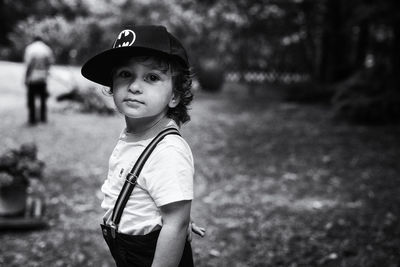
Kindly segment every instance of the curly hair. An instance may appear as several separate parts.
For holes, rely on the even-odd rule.
[[[167,116],[175,121],[179,126],[184,123],[190,121],[190,115],[188,114],[189,106],[193,98],[193,94],[191,90],[192,86],[192,80],[194,76],[191,69],[184,66],[180,61],[173,57],[162,55],[158,55],[140,56],[134,56],[137,62],[142,62],[150,60],[154,64],[156,68],[163,72],[171,71],[173,92],[179,101],[178,105],[173,108],[168,108],[167,112]],[[111,76],[112,77],[114,73],[116,68],[121,65],[125,62],[129,60],[126,59],[122,60],[118,60],[114,66]],[[106,88],[105,92],[109,95],[113,95],[113,89],[112,82],[108,91]]]

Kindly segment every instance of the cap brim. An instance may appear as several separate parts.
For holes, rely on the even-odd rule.
[[[82,66],[81,73],[84,77],[92,81],[100,84],[106,86],[110,87],[112,83],[112,70],[123,61],[133,56],[145,56],[149,54],[160,53],[158,54],[169,55],[167,54],[156,50],[140,47],[121,47],[120,48],[107,50],[95,56],[90,59]]]

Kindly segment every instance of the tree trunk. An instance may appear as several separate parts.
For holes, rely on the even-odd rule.
[[[345,24],[345,19],[343,9],[344,4],[342,0],[327,0],[325,8],[325,18],[323,27],[322,42],[321,41],[322,48],[322,52],[320,66],[320,71],[319,80],[322,82],[329,83],[337,81],[345,78],[349,71],[348,56],[349,51],[348,46],[349,39],[346,33]]]
[[[353,70],[356,71],[364,67],[365,60],[367,53],[368,44],[369,32],[369,20],[365,20],[360,23],[356,49],[356,54],[355,61],[353,65]]]
[[[400,90],[400,38],[400,19],[397,19],[393,24],[393,30],[394,36],[393,40],[392,53],[391,60],[392,58],[392,67],[391,74],[393,78],[393,82],[395,87],[394,90]]]

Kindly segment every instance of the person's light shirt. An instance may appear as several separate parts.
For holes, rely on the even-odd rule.
[[[189,146],[182,137],[175,135],[168,135],[159,143],[146,162],[138,178],[137,183],[123,212],[118,230],[123,233],[137,235],[147,234],[162,227],[162,220],[160,211],[158,207],[174,202],[193,199],[193,186],[194,166],[192,153]],[[101,189],[104,194],[104,198],[101,207],[107,211],[103,218],[108,224],[117,198],[125,181],[126,176],[133,166],[141,153],[152,138],[147,138],[143,140],[139,140],[134,136],[128,133],[124,130],[121,134],[119,139],[109,160],[109,167],[108,176]],[[177,127],[172,119],[167,125]]]

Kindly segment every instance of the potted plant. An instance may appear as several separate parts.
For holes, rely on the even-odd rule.
[[[40,179],[43,173],[44,163],[37,159],[37,146],[33,143],[22,144],[19,149],[12,149],[0,156],[0,216],[13,216],[18,215],[24,212],[26,203],[27,193],[27,189],[29,185],[30,179]]]

